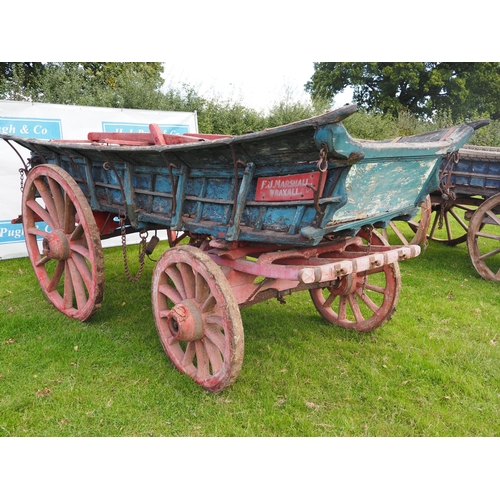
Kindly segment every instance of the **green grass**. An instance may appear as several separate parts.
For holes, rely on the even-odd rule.
[[[0,436],[500,436],[500,335],[498,331],[499,283],[483,280],[473,268],[465,244],[453,248],[432,241],[420,257],[401,263],[402,290],[397,310],[390,322],[371,333],[361,334],[328,324],[317,313],[307,293],[297,293],[287,297],[285,306],[271,300],[241,311],[245,332],[245,361],[236,383],[219,394],[208,394],[172,366],[158,339],[151,310],[150,285],[154,262],[147,261],[143,277],[134,284],[125,279],[121,248],[105,249],[106,275],[105,297],[100,311],[85,324],[67,318],[50,305],[40,289],[28,259],[0,261]]]

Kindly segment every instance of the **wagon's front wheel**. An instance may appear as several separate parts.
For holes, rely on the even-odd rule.
[[[95,314],[100,307],[103,298],[104,282],[104,261],[99,232],[90,207],[82,191],[75,181],[66,171],[54,165],[40,165],[29,172],[23,191],[23,227],[28,254],[41,287],[50,302],[59,310],[69,317],[83,321]],[[42,247],[40,252],[39,241]]]
[[[175,366],[208,391],[217,393],[235,381],[242,367],[244,347],[244,332],[239,308],[230,285],[220,268],[201,249],[188,245],[180,245],[166,251],[157,262],[153,275],[152,292],[153,311],[158,332],[165,351]]]
[[[368,332],[380,326],[390,319],[395,310],[399,298],[401,287],[401,279],[398,262],[365,272],[355,273],[345,277],[334,286],[312,289],[310,293],[313,302],[317,310],[323,318],[329,322],[348,329],[352,329],[362,332]],[[386,241],[377,231],[369,231],[363,228],[356,234],[373,245],[387,245]]]

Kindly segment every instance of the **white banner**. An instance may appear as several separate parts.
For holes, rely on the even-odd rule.
[[[186,133],[198,133],[197,117],[196,113],[122,109],[48,104],[0,100],[0,133],[23,137],[42,139],[65,139],[86,140],[88,132],[149,132],[149,124],[153,123],[159,125],[163,133],[181,134]],[[11,224],[12,220],[22,213],[21,202],[21,183],[19,170],[30,156],[30,151],[15,144],[15,146],[21,157],[4,141],[0,139],[0,260],[27,256],[22,226],[21,224]],[[119,237],[103,241],[103,247],[121,244]],[[131,243],[139,241],[138,235],[129,235],[126,240]]]

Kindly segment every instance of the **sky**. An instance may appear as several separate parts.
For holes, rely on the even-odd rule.
[[[212,58],[204,59],[187,59],[183,61],[177,60],[164,63],[165,72],[164,77],[167,86],[178,88],[184,83],[190,84],[204,96],[218,96],[233,101],[237,101],[253,109],[260,111],[266,111],[275,103],[281,102],[288,94],[296,102],[309,102],[310,95],[304,90],[304,86],[314,73],[313,61],[285,59],[235,59],[229,65],[225,60],[218,62]],[[348,92],[335,100],[335,104],[339,106],[351,101],[352,93]]]

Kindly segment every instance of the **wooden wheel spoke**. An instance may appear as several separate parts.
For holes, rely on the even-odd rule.
[[[205,336],[215,345],[216,345],[220,352],[224,353],[226,350],[226,339],[224,335],[219,328],[215,328],[214,326],[209,324],[206,328],[205,332]]]
[[[61,222],[59,219],[59,214],[61,213],[57,208],[55,204],[54,199],[49,190],[46,181],[39,179],[35,179],[34,183],[45,205],[46,210],[49,214],[53,224],[52,229],[61,229]],[[60,189],[58,184],[56,189]]]
[[[202,379],[206,379],[210,377],[209,362],[208,354],[207,354],[204,343],[200,341],[196,341],[195,344],[196,357],[197,377]]]
[[[489,210],[485,212],[488,215],[490,219],[494,221],[497,226],[500,226],[500,219],[493,211]]]
[[[499,254],[500,252],[500,248],[498,248],[479,256],[479,259],[483,261],[494,256]]]
[[[487,233],[480,231],[479,232],[475,232],[474,235],[478,238],[483,238],[500,241],[500,235],[498,235]]]
[[[210,293],[210,289],[206,281],[200,273],[195,273],[195,281],[194,296],[195,300],[199,303],[203,303],[207,297]]]
[[[58,223],[58,228],[64,228],[65,216],[65,199],[68,199],[67,195],[61,191],[61,185],[49,176],[47,179],[54,206],[54,210],[56,211]]]
[[[346,320],[347,316],[347,305],[348,301],[347,296],[340,296],[339,303],[338,314],[338,318],[341,320]]]
[[[454,208],[450,208],[449,212],[457,222],[464,230],[466,233],[468,228],[468,227],[463,220],[456,212]],[[449,221],[447,217],[446,219],[447,223],[447,227],[449,227]],[[459,208],[466,209],[463,207],[461,207],[457,205]],[[451,235],[451,228],[450,230],[450,237]]]
[[[85,229],[81,223],[77,224],[74,228],[70,228],[66,234],[69,234],[69,241],[75,241],[86,240],[85,235]]]
[[[53,260],[48,256],[39,256],[39,258],[35,258],[33,262],[34,267],[36,268],[40,267],[44,267],[46,263],[47,263],[51,260]]]
[[[174,288],[176,289],[182,300],[188,298],[186,292],[182,275],[179,269],[174,264],[165,270],[165,272],[170,279],[173,283]]]
[[[376,313],[380,307],[376,304],[366,292],[366,289],[368,289],[368,287],[364,287],[367,288],[364,290],[357,291],[357,295],[359,298],[365,305],[369,307],[372,312]]]
[[[218,346],[211,342],[209,339],[205,338],[203,343],[206,353],[208,359],[212,368],[211,373],[214,374],[218,372],[222,369],[223,365],[223,359],[222,352],[218,347]]]
[[[204,320],[207,325],[216,325],[220,328],[224,328],[224,318],[220,315],[214,313],[212,314],[208,314],[204,315]]]
[[[181,363],[183,367],[188,368],[193,364],[194,357],[196,353],[195,346],[196,342],[188,342],[187,345],[182,357]],[[179,343],[176,340],[175,343]]]
[[[195,298],[196,294],[195,288],[196,274],[195,270],[190,266],[184,263],[179,263],[178,267],[184,286],[186,297],[184,298]]]
[[[392,221],[390,224],[391,229],[395,232],[401,242],[405,245],[408,245],[408,241],[403,234],[396,225]]]
[[[52,228],[56,227],[49,212],[38,203],[34,200],[28,200],[25,205],[31,210],[42,220],[48,224]],[[36,226],[31,227],[36,229]]]
[[[328,296],[324,302],[323,306],[329,308],[327,307],[331,307],[337,295],[336,295],[332,292],[330,292]]]
[[[217,304],[215,297],[211,294],[210,294],[201,305],[200,309],[202,313],[207,313],[214,310],[216,308]]]
[[[71,243],[71,251],[80,255],[86,259],[90,261],[91,259],[91,254],[90,250],[86,247],[78,243]]]
[[[48,285],[47,286],[47,290],[49,293],[52,292],[57,289],[63,273],[65,269],[65,262],[60,260],[57,264],[51,279]]]
[[[72,260],[74,263],[76,268],[84,283],[87,290],[91,290],[93,280],[92,271],[89,267],[86,260],[83,256],[74,253],[72,256]]]
[[[357,297],[354,293],[347,295],[348,299],[348,302],[354,315],[356,321],[361,323],[364,319],[358,304]]]
[[[444,222],[446,230],[447,238],[448,240],[452,240],[453,238],[452,227],[451,229],[450,218],[449,213],[447,213],[444,218]],[[454,216],[454,214],[452,211],[452,215]]]
[[[65,310],[69,310],[73,307],[74,289],[74,283],[71,275],[71,271],[69,266],[68,261],[65,262],[64,285],[63,302]]]
[[[76,208],[70,198],[66,193],[64,198],[63,219],[63,226],[65,234],[71,234],[75,231],[76,217]]]
[[[47,232],[39,229],[35,226],[28,228],[26,232],[27,235],[31,235],[37,237],[45,238],[50,234]]]
[[[160,285],[158,290],[160,294],[164,296],[175,304],[182,302],[183,298],[179,293],[178,290],[169,284]],[[167,315],[169,311],[167,310],[165,311],[161,311],[162,315]]]
[[[433,239],[434,237],[437,225],[438,225],[439,217],[437,211],[433,221],[431,229],[429,233],[430,238]]]
[[[87,297],[85,284],[84,280],[77,267],[72,259],[68,259],[67,264],[68,273],[72,283],[72,287],[78,308],[83,308],[87,301]]]
[[[81,223],[76,226],[74,230],[71,234],[70,237],[70,241],[77,241],[81,239],[85,234],[83,225]],[[68,231],[69,235],[70,231]]]
[[[365,288],[368,290],[376,292],[376,293],[385,294],[386,288],[382,286],[376,285],[372,283],[366,283]]]

